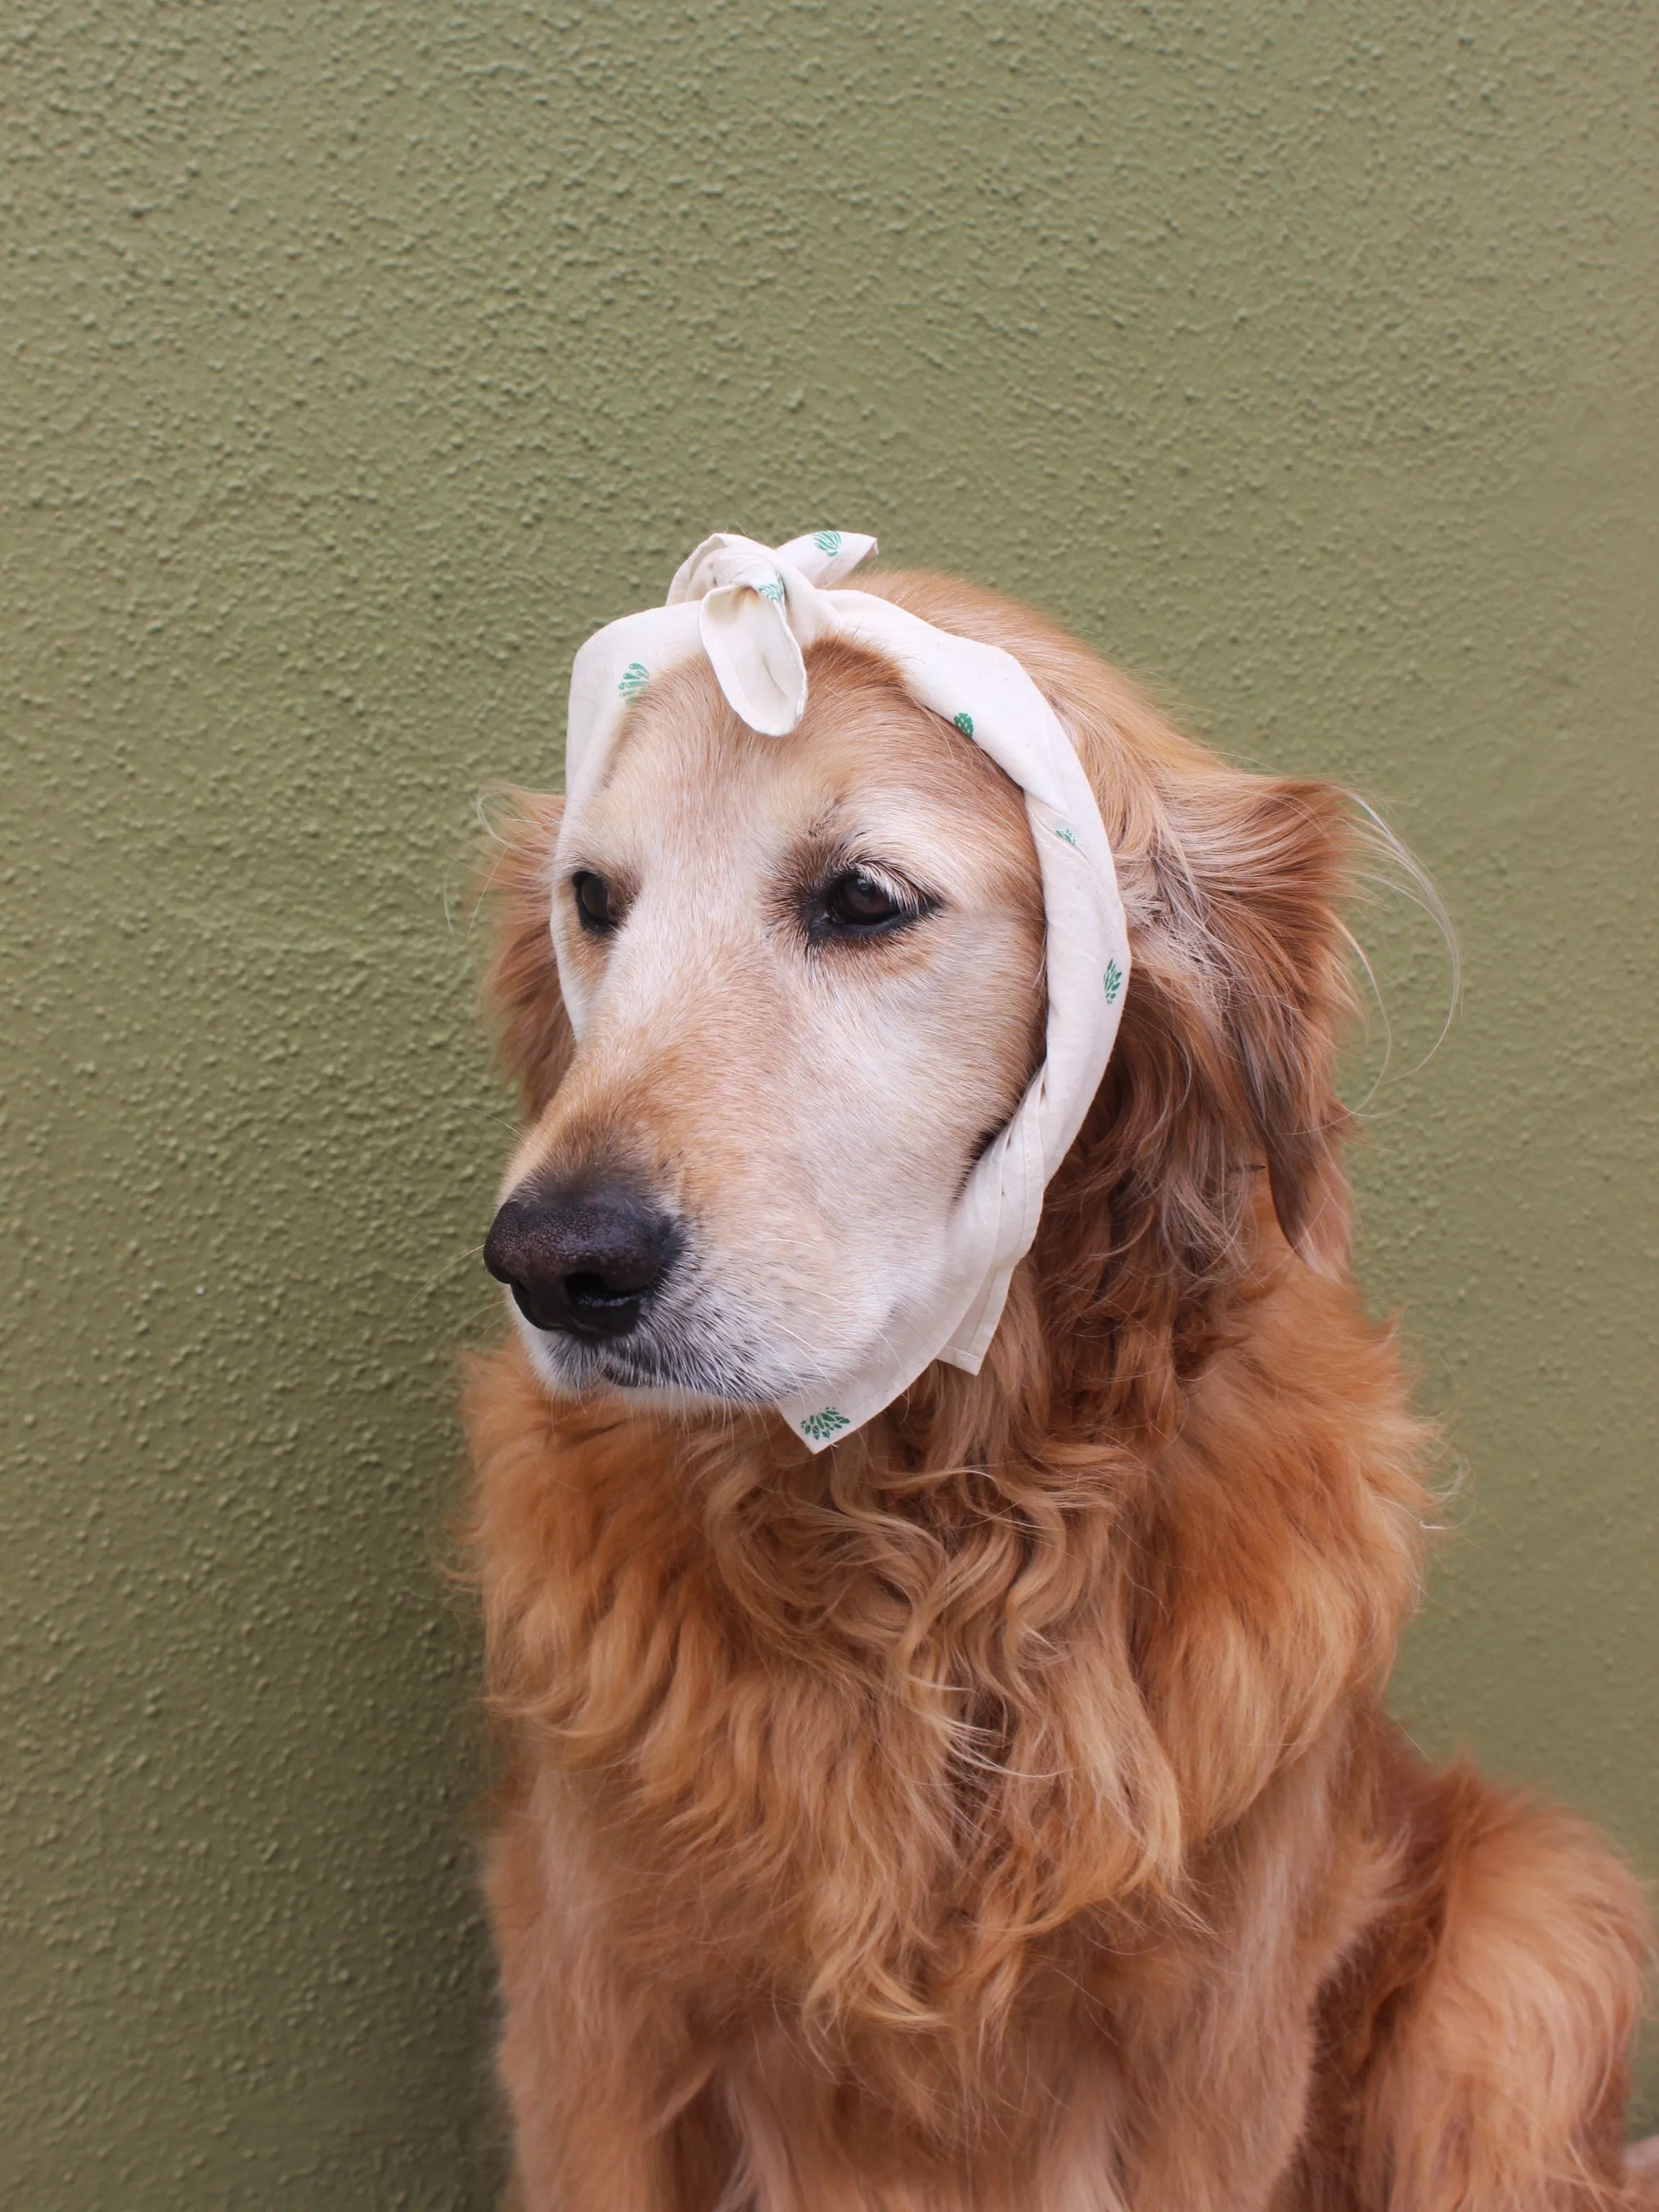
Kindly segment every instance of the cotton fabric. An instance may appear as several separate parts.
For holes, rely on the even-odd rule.
[[[1045,1187],[1074,1139],[1111,1055],[1132,965],[1111,849],[1095,798],[1064,727],[1022,665],[1002,649],[938,629],[901,607],[842,583],[877,546],[872,537],[827,529],[773,548],[725,532],[702,543],[675,574],[665,605],[612,622],[582,645],[572,670],[567,753],[568,825],[596,784],[631,706],[665,668],[700,653],[709,660],[728,703],[750,728],[787,742],[807,704],[806,647],[840,635],[887,659],[914,697],[983,750],[1023,791],[1042,873],[1047,927],[1048,1017],[1044,1061],[1011,1120],[978,1161],[947,1224],[946,1263],[933,1280],[902,1295],[866,1363],[826,1388],[781,1402],[777,1409],[815,1451],[860,1426],[895,1399],[937,1358],[976,1373],[1002,1315],[1013,1269],[1036,1237]],[[580,993],[568,975],[565,994],[580,1035]]]

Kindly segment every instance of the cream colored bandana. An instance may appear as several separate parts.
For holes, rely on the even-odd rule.
[[[1012,1119],[979,1160],[953,1210],[943,1269],[902,1298],[864,1363],[828,1390],[781,1402],[779,1411],[815,1451],[866,1422],[903,1392],[935,1358],[977,1372],[1002,1314],[1012,1272],[1036,1236],[1045,1188],[1077,1134],[1108,1063],[1123,1006],[1131,961],[1113,859],[1098,806],[1065,729],[1021,664],[1002,649],[945,632],[874,595],[837,586],[877,546],[872,537],[826,530],[773,549],[726,532],[707,538],[676,573],[665,605],[615,621],[585,642],[572,671],[567,757],[568,823],[597,781],[630,704],[665,667],[700,653],[707,657],[732,708],[753,729],[783,740],[799,724],[808,697],[804,647],[838,635],[885,657],[915,698],[984,750],[1023,791],[1042,872],[1046,914],[1048,1006],[1045,1060]],[[578,1036],[584,1016],[576,978],[562,977]]]

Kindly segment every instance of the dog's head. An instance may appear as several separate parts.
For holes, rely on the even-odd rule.
[[[485,1251],[489,1268],[509,1286],[537,1369],[555,1390],[617,1389],[754,1405],[811,1390],[873,1353],[895,1312],[939,1266],[949,1214],[981,1151],[1012,1115],[1042,1058],[1045,1010],[1042,892],[1022,794],[971,741],[917,703],[880,659],[836,641],[809,649],[810,705],[791,737],[759,736],[736,718],[706,664],[691,660],[650,686],[557,854],[558,801],[521,801],[495,865],[505,919],[490,986],[529,1118]],[[870,585],[936,624],[1014,652],[1056,708],[1094,785],[1116,860],[1135,962],[1122,1030],[1093,1114],[1050,1192],[1048,1228],[1020,1275],[1025,1313],[1051,1289],[1049,1322],[1100,1353],[1117,1319],[1149,1304],[1169,1321],[1253,1257],[1265,1228],[1249,1195],[1264,1169],[1282,1232],[1312,1265],[1334,1271],[1346,1255],[1346,1214],[1332,1063],[1347,988],[1339,905],[1352,830],[1342,796],[1326,787],[1243,775],[1177,736],[1115,672],[1021,609],[940,579],[888,575]],[[561,1003],[554,935],[582,1012],[578,1049]]]

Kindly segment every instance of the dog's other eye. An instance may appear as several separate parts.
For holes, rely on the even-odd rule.
[[[851,869],[839,877],[826,889],[825,911],[833,921],[844,927],[870,927],[890,921],[909,912],[879,880],[860,869]]]
[[[611,888],[604,878],[592,872],[583,870],[574,874],[571,885],[579,921],[583,930],[592,935],[609,935],[617,927],[617,916],[613,908]]]
[[[859,939],[891,933],[917,921],[926,908],[926,900],[909,888],[889,881],[868,868],[855,866],[844,870],[818,890],[808,906],[808,933],[816,942],[830,938]]]

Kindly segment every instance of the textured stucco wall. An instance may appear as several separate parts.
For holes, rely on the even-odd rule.
[[[1212,736],[1249,759],[1352,778],[1388,805],[1444,888],[1467,953],[1465,1012],[1425,1070],[1445,983],[1430,935],[1395,913],[1373,925],[1398,1036],[1364,1163],[1367,1281],[1404,1314],[1470,1479],[1399,1693],[1420,1735],[1572,1795],[1658,1871],[1655,1310],[1659,1214],[1655,272],[1659,240],[1652,11],[1546,0],[1229,5],[461,4],[14,0],[0,26],[3,901],[4,1385],[0,2199],[38,2210],[484,2205],[492,2191],[485,1966],[468,1859],[477,1762],[467,1626],[432,1565],[457,1475],[451,1351],[490,1323],[476,1255],[509,1128],[473,1029],[460,854],[477,784],[552,775],[568,653],[588,626],[650,597],[707,527],[871,526],[889,551],[1022,591],[1179,693]]]

